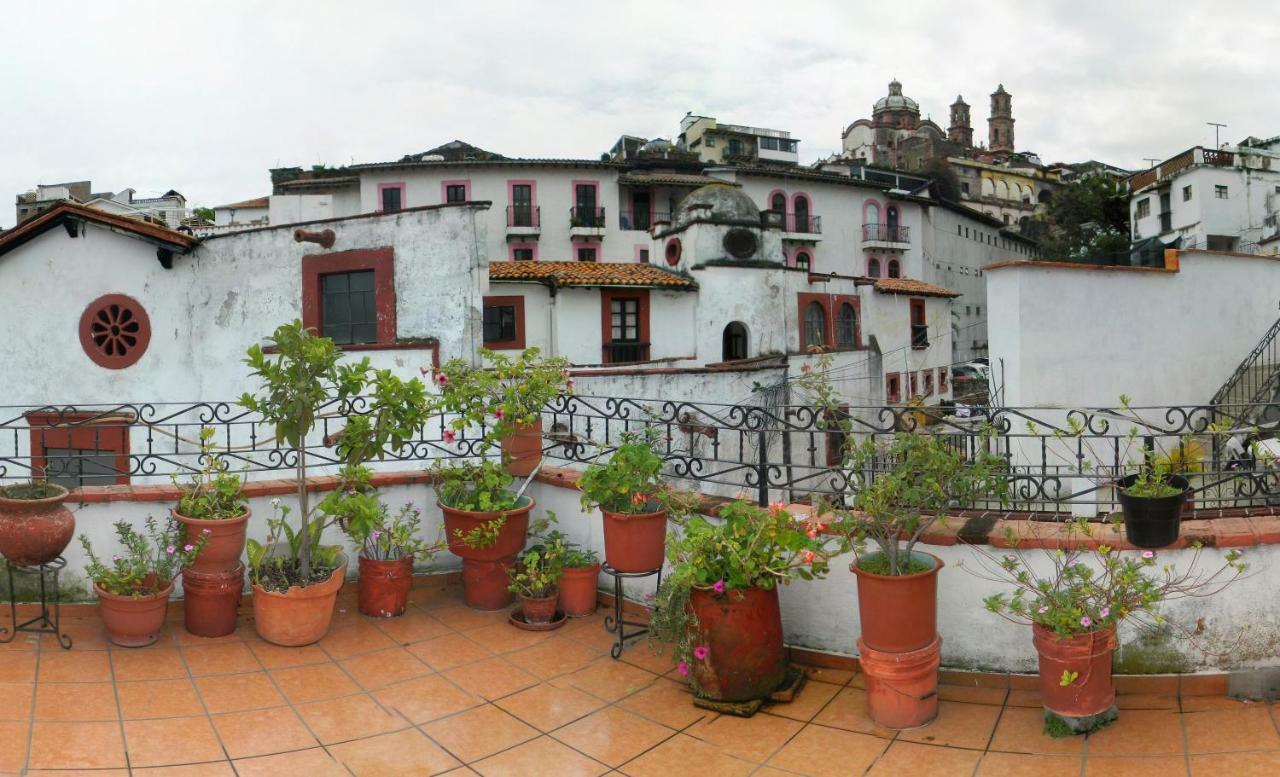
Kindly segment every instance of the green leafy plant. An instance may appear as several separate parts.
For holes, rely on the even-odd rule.
[[[558,589],[558,585],[563,573],[564,545],[558,539],[536,545],[523,552],[516,563],[510,568],[508,590],[527,598],[543,598],[554,595]]]
[[[706,659],[695,643],[699,627],[689,601],[694,590],[708,591],[719,597],[732,597],[749,588],[772,589],[798,578],[808,580],[826,576],[829,559],[845,549],[841,538],[824,534],[815,520],[799,521],[779,503],[765,509],[740,500],[720,507],[717,522],[695,515],[687,521],[680,534],[670,533],[666,549],[671,571],[663,579],[656,596],[650,622],[651,644],[660,651],[664,645],[672,645],[681,675],[689,677],[691,661]]]
[[[98,558],[87,535],[82,533],[79,539],[88,559],[86,572],[95,585],[114,595],[139,597],[155,594],[168,588],[176,576],[198,556],[208,542],[208,529],[204,530],[193,543],[182,544],[182,527],[175,521],[169,518],[162,527],[153,517],[148,516],[145,522],[145,532],[139,532],[123,519],[113,525],[123,552],[111,556],[109,565]]]
[[[342,490],[331,493],[320,507],[320,512],[333,516],[338,524],[357,546],[359,555],[369,560],[395,560],[412,557],[418,560],[429,559],[446,547],[447,543],[441,537],[431,544],[417,537],[421,526],[421,511],[412,503],[405,504],[393,516],[387,505],[382,502],[370,484],[370,471],[363,467],[353,467],[346,471]]]
[[[494,459],[481,459],[477,461],[445,464],[439,461],[432,471],[436,484],[436,494],[441,503],[454,509],[478,512],[493,512],[511,509],[518,505],[518,497],[508,489],[514,481],[513,477]]]
[[[1244,574],[1247,568],[1238,549],[1224,552],[1222,564],[1210,572],[1196,573],[1203,548],[1196,545],[1183,573],[1166,564],[1160,564],[1153,550],[1121,552],[1092,540],[1095,528],[1082,518],[1071,522],[1063,548],[1047,552],[1039,548],[1032,551],[1036,564],[1029,562],[1012,530],[1006,531],[1005,542],[1012,550],[997,557],[993,551],[974,546],[979,570],[968,570],[984,579],[1012,584],[1014,592],[995,594],[984,599],[986,609],[1013,622],[1040,625],[1064,637],[1085,634],[1115,626],[1129,618],[1148,628],[1166,624],[1166,620],[1156,610],[1165,601],[1216,594]]]
[[[229,472],[227,463],[216,455],[216,447],[213,441],[217,431],[208,427],[201,427],[199,435],[201,469],[185,484],[179,483],[177,475],[173,475],[173,482],[182,490],[176,511],[186,517],[207,520],[219,520],[237,518],[244,514],[249,506],[244,494],[242,477]]]
[[[548,402],[571,388],[567,360],[563,358],[542,358],[538,348],[532,347],[513,357],[484,349],[479,351],[483,365],[476,367],[461,359],[451,360],[437,370],[434,379],[440,390],[439,409],[456,416],[449,424],[453,430],[462,431],[470,427],[481,426],[487,431],[480,443],[481,452],[490,449],[498,441],[539,420],[543,409]]]
[[[278,327],[269,340],[276,353],[273,359],[258,345],[251,346],[245,361],[262,384],[259,395],[243,394],[240,405],[259,414],[274,427],[276,443],[287,443],[296,456],[299,528],[296,532],[285,523],[289,511],[277,504],[267,545],[255,547],[249,555],[255,583],[287,587],[291,580],[303,586],[327,579],[340,562],[341,550],[319,545],[320,534],[331,519],[346,512],[343,500],[367,498],[359,489],[342,489],[338,498],[323,500],[321,510],[311,506],[306,474],[308,437],[327,406],[348,407],[352,399],[367,394],[362,413],[348,412],[345,428],[335,436],[338,455],[344,464],[344,476],[372,458],[384,456],[387,448],[398,449],[412,439],[426,420],[429,411],[425,386],[416,378],[404,382],[388,370],[374,370],[366,358],[354,363],[341,363],[342,351],[330,338],[319,337],[297,321]],[[270,574],[263,575],[262,568],[270,563]],[[278,557],[280,551],[287,550],[289,557]],[[312,569],[317,559],[319,570]]]
[[[606,462],[602,461],[603,452],[590,463],[580,477],[578,485],[582,493],[581,503],[584,510],[592,510],[598,507],[611,512],[630,514],[654,512],[665,509],[674,516],[678,517],[692,510],[694,505],[689,496],[668,487],[662,479],[663,458],[656,450],[661,441],[655,428],[647,425],[644,432],[630,432],[622,434],[622,441],[612,452]]]

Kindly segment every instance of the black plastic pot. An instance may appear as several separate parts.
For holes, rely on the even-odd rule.
[[[1178,540],[1182,512],[1190,486],[1188,480],[1180,475],[1169,475],[1164,479],[1167,484],[1180,489],[1178,494],[1165,497],[1137,497],[1128,495],[1125,490],[1137,480],[1138,475],[1129,475],[1116,482],[1118,497],[1122,507],[1126,537],[1132,545],[1142,548],[1159,548],[1171,545]]]

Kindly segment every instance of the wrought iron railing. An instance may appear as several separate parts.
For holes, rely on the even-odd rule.
[[[910,243],[910,231],[908,226],[882,224],[876,223],[874,224],[864,224],[862,228],[862,237],[863,241]]]
[[[1258,411],[1264,410],[1272,401],[1280,387],[1280,343],[1277,339],[1280,334],[1280,319],[1277,319],[1223,385],[1210,400],[1210,404],[1217,407],[1238,407],[1251,414],[1241,419],[1251,421]]]
[[[507,206],[507,227],[528,227],[533,228],[540,227],[540,206]]]
[[[603,229],[605,225],[605,209],[601,207],[586,207],[576,206],[570,209],[570,228],[598,228]]]
[[[647,215],[643,213],[636,214],[624,212],[619,214],[619,228],[623,230],[649,230],[655,223],[671,223],[671,215],[666,212],[652,212]]]

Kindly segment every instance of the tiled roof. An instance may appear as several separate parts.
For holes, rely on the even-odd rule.
[[[714,183],[730,183],[723,180],[703,175],[684,173],[656,172],[634,172],[621,175],[618,181],[619,185],[653,185],[698,186]],[[732,183],[730,185],[738,186],[740,184]]]
[[[514,282],[533,282],[562,287],[570,286],[589,287],[650,287],[680,290],[694,290],[698,286],[692,279],[648,264],[628,263],[563,261],[498,261],[489,263],[489,281]]]
[[[257,198],[218,206],[214,209],[236,209],[259,208],[265,208],[269,207],[269,196],[265,196]]]
[[[884,278],[876,281],[874,287],[878,292],[892,294],[906,294],[918,296],[929,296],[953,298],[962,296],[961,293],[939,286],[908,278]]]
[[[6,232],[0,233],[0,256],[48,230],[69,220],[92,222],[111,229],[131,233],[141,238],[155,242],[184,254],[200,241],[191,234],[175,231],[161,226],[64,201],[35,217]]]

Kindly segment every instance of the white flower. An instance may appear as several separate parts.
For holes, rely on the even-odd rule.
[[[275,508],[280,507],[281,503],[281,499],[277,497],[271,499],[271,505]]]

